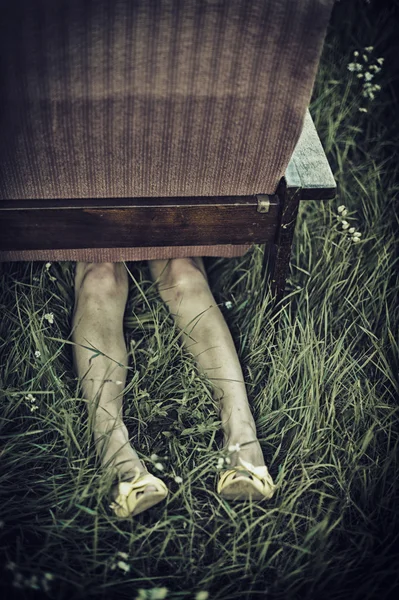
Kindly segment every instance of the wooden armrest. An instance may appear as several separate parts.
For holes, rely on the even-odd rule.
[[[336,184],[332,172],[309,111],[307,110],[301,135],[286,171],[285,177],[287,188],[301,189],[300,198],[302,200],[333,199],[336,194]]]

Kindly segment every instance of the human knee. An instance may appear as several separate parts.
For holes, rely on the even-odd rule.
[[[196,262],[191,258],[184,258],[180,259],[171,259],[166,275],[165,282],[168,288],[173,288],[176,294],[178,295],[190,293],[199,293],[203,290],[208,289],[208,283],[206,277]]]
[[[85,263],[84,268],[81,274],[81,280],[79,288],[85,295],[94,295],[97,297],[107,295],[119,295],[124,292],[128,292],[128,279],[126,269],[123,263],[105,263]]]

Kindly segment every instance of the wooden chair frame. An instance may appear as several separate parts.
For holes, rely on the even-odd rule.
[[[325,200],[335,198],[336,184],[309,112],[307,112],[302,133],[285,174],[274,195],[263,194],[232,197],[192,197],[84,199],[37,199],[0,201],[0,217],[1,229],[0,250],[55,249],[170,246],[191,245],[239,244],[255,243],[265,245],[262,273],[263,293],[271,278],[271,287],[276,304],[283,298],[299,204],[300,200]]]

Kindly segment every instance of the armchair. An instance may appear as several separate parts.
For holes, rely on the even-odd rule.
[[[276,303],[283,297],[299,203],[308,199],[327,200],[335,196],[335,182],[311,118],[307,110],[333,0],[188,0],[183,3],[173,0],[146,1],[142,0],[41,0],[1,0],[0,191],[0,262],[33,260],[111,262],[192,256],[241,256],[254,244],[265,244],[263,278],[266,283],[270,276]]]

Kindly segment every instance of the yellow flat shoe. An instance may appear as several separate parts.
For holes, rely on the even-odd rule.
[[[266,466],[256,467],[240,458],[241,466],[237,466],[221,473],[217,486],[217,493],[224,499],[241,501],[250,499],[255,500],[263,500],[272,498],[276,488]]]
[[[139,514],[149,508],[157,504],[166,498],[168,494],[168,489],[162,480],[149,473],[139,473],[131,480],[118,483],[118,495],[115,501],[110,506],[118,517],[123,518],[128,518]],[[157,488],[157,491],[143,493],[138,497],[139,493],[144,491],[147,485],[152,485]]]

